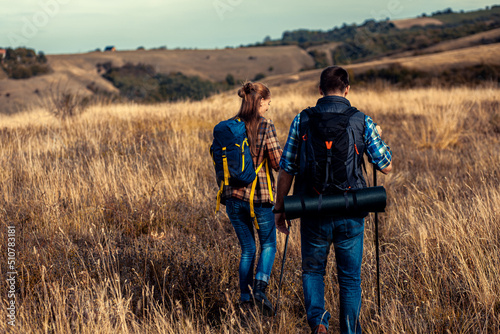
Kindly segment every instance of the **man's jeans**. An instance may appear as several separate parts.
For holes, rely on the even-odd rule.
[[[338,218],[313,218],[306,219],[302,218],[301,225],[302,269],[303,287],[308,323],[312,328],[323,323],[327,328],[330,315],[325,309],[324,289],[325,290],[324,278],[330,246],[333,242],[334,245],[340,294],[340,328],[342,333],[361,333],[361,328],[359,322],[359,316],[361,304],[361,267],[363,248],[364,218],[352,218],[348,219]]]
[[[250,206],[248,202],[233,198],[226,199],[226,211],[237,235],[241,248],[241,257],[239,267],[239,279],[242,302],[250,300],[251,296],[249,287],[253,287],[253,278],[254,266],[256,255],[256,246],[254,232],[254,222],[250,216]],[[269,205],[255,204],[254,211],[259,225],[258,234],[261,251],[257,267],[255,279],[269,282],[271,272],[275,257],[276,249],[276,229],[272,209]]]

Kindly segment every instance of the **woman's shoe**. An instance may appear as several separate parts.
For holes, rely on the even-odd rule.
[[[263,315],[268,316],[274,316],[275,312],[273,307],[271,303],[266,296],[265,291],[267,289],[268,283],[264,281],[260,280],[255,280],[254,285],[254,289],[253,291],[255,304],[256,304]]]

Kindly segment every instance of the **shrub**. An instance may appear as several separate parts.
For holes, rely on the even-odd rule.
[[[43,64],[47,63],[47,59],[43,51],[39,51],[37,58],[38,62],[42,64]]]
[[[45,74],[49,72],[49,68],[48,67],[41,64],[34,64],[30,66],[30,69],[33,76],[35,76]]]
[[[187,76],[180,72],[167,74],[157,74],[152,65],[140,64],[135,65],[128,63],[121,67],[113,67],[111,63],[97,64],[98,71],[105,70],[103,77],[113,83],[120,91],[121,95],[128,99],[140,102],[148,102],[171,101],[186,99],[200,100],[222,90],[228,86],[231,86],[230,82],[235,83],[234,77],[230,74],[226,77],[226,84],[214,83],[208,80],[204,80],[196,76]]]
[[[313,50],[308,53],[313,57],[313,58],[315,62],[315,68],[322,68],[326,67],[330,65],[325,52],[316,50]]]
[[[49,88],[48,103],[48,109],[51,114],[58,118],[62,120],[73,117],[80,114],[84,112],[87,107],[89,102],[88,98],[83,97],[76,93],[72,92],[66,87],[59,83],[55,86],[53,85]]]
[[[461,86],[459,85],[474,86],[486,82],[500,83],[500,65],[482,64],[465,67],[458,67],[445,69],[431,73],[404,67],[399,64],[392,64],[388,67],[379,69],[371,69],[365,72],[356,74],[355,76],[351,76],[356,85],[361,85],[372,84],[378,81],[383,81],[393,85],[406,88],[427,86],[431,84],[438,84],[444,87]]]
[[[9,78],[16,79],[24,79],[32,77],[32,72],[30,68],[26,66],[17,64],[10,67],[7,73],[8,73]]]
[[[6,50],[6,56],[2,63],[2,68],[7,74],[9,78],[16,79],[25,79],[33,76],[42,75],[50,72],[50,68],[47,64],[47,59],[42,51],[39,52],[38,57],[33,49],[23,48],[12,49],[11,47]]]
[[[263,79],[267,76],[263,73],[257,73],[254,78],[253,81],[258,81]]]
[[[236,84],[234,76],[232,74],[228,74],[225,79],[226,83],[230,86],[234,86]]]
[[[217,85],[207,80],[203,80],[197,76],[188,77],[180,72],[175,73],[171,73],[167,75],[159,74],[155,77],[158,79],[160,96],[165,100],[172,101],[187,99],[200,100],[209,96],[214,93],[219,91]]]

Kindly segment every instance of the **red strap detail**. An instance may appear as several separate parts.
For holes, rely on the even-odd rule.
[[[330,150],[332,146],[333,142],[331,141],[327,141],[329,142],[325,142],[327,149]]]
[[[307,134],[306,134],[302,136],[303,141],[307,141],[308,137],[307,138]]]
[[[358,156],[359,154],[359,152],[356,144],[354,144],[355,150],[357,154]]]

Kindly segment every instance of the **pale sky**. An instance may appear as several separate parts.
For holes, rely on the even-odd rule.
[[[305,29],[325,31],[344,24],[360,24],[369,19],[382,20],[388,17],[392,19],[410,18],[448,8],[468,11],[493,6],[495,2],[472,0],[352,0],[348,1],[318,0],[301,1],[293,0],[160,0],[0,0],[0,47],[12,47],[25,46],[49,54],[89,52],[98,48],[102,50],[108,45],[113,45],[119,50],[136,50],[140,45],[148,49],[158,47],[211,49],[229,46],[235,47],[262,41],[267,35],[276,40],[287,30]]]

